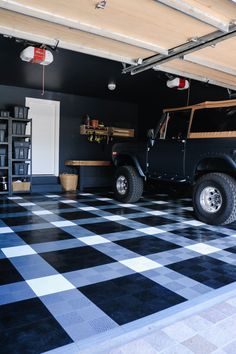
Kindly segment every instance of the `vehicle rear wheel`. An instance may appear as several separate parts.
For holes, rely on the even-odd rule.
[[[193,193],[193,205],[195,214],[199,220],[205,223],[215,225],[222,225],[231,223],[236,220],[236,184],[235,180],[231,177],[223,173],[210,173],[205,175],[198,179],[194,188]]]
[[[119,201],[126,203],[131,202],[135,202],[139,200],[143,192],[143,181],[142,177],[140,177],[136,170],[133,166],[122,166],[117,169],[117,170],[115,174],[114,183],[114,188],[115,198]]]

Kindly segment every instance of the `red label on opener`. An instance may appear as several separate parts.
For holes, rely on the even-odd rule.
[[[179,80],[179,84],[178,88],[185,88],[186,82],[186,80],[181,78]]]
[[[34,56],[31,62],[34,63],[42,63],[45,59],[46,54],[46,50],[41,48],[34,48]]]

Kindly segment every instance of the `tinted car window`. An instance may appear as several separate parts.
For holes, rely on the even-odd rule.
[[[236,130],[236,106],[232,107],[227,107],[213,108],[201,109],[195,110],[191,127],[191,132],[215,132],[228,131],[232,131]]]
[[[181,139],[186,138],[188,131],[189,124],[191,112],[191,110],[185,110],[181,111],[169,112],[168,115],[169,117],[166,130],[165,137],[167,139]]]

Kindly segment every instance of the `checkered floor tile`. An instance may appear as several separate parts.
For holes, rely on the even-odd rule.
[[[167,313],[170,308],[176,309],[182,304],[191,306],[191,301],[206,294],[213,296],[217,288],[227,289],[228,284],[236,283],[236,223],[225,227],[215,227],[195,221],[190,199],[171,200],[167,195],[144,196],[137,204],[122,204],[113,200],[110,193],[97,194],[87,193],[66,193],[64,194],[37,194],[16,196],[0,199],[0,341],[1,353],[24,353],[63,352],[74,353],[80,343],[89,343],[92,338],[127,330],[133,324],[141,326],[144,321],[157,315]]]

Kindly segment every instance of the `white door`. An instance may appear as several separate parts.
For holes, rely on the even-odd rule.
[[[32,175],[53,175],[58,176],[59,172],[59,130],[60,108],[60,102],[56,101],[38,99],[30,98],[26,98],[26,106],[29,107],[29,116],[32,120]]]

